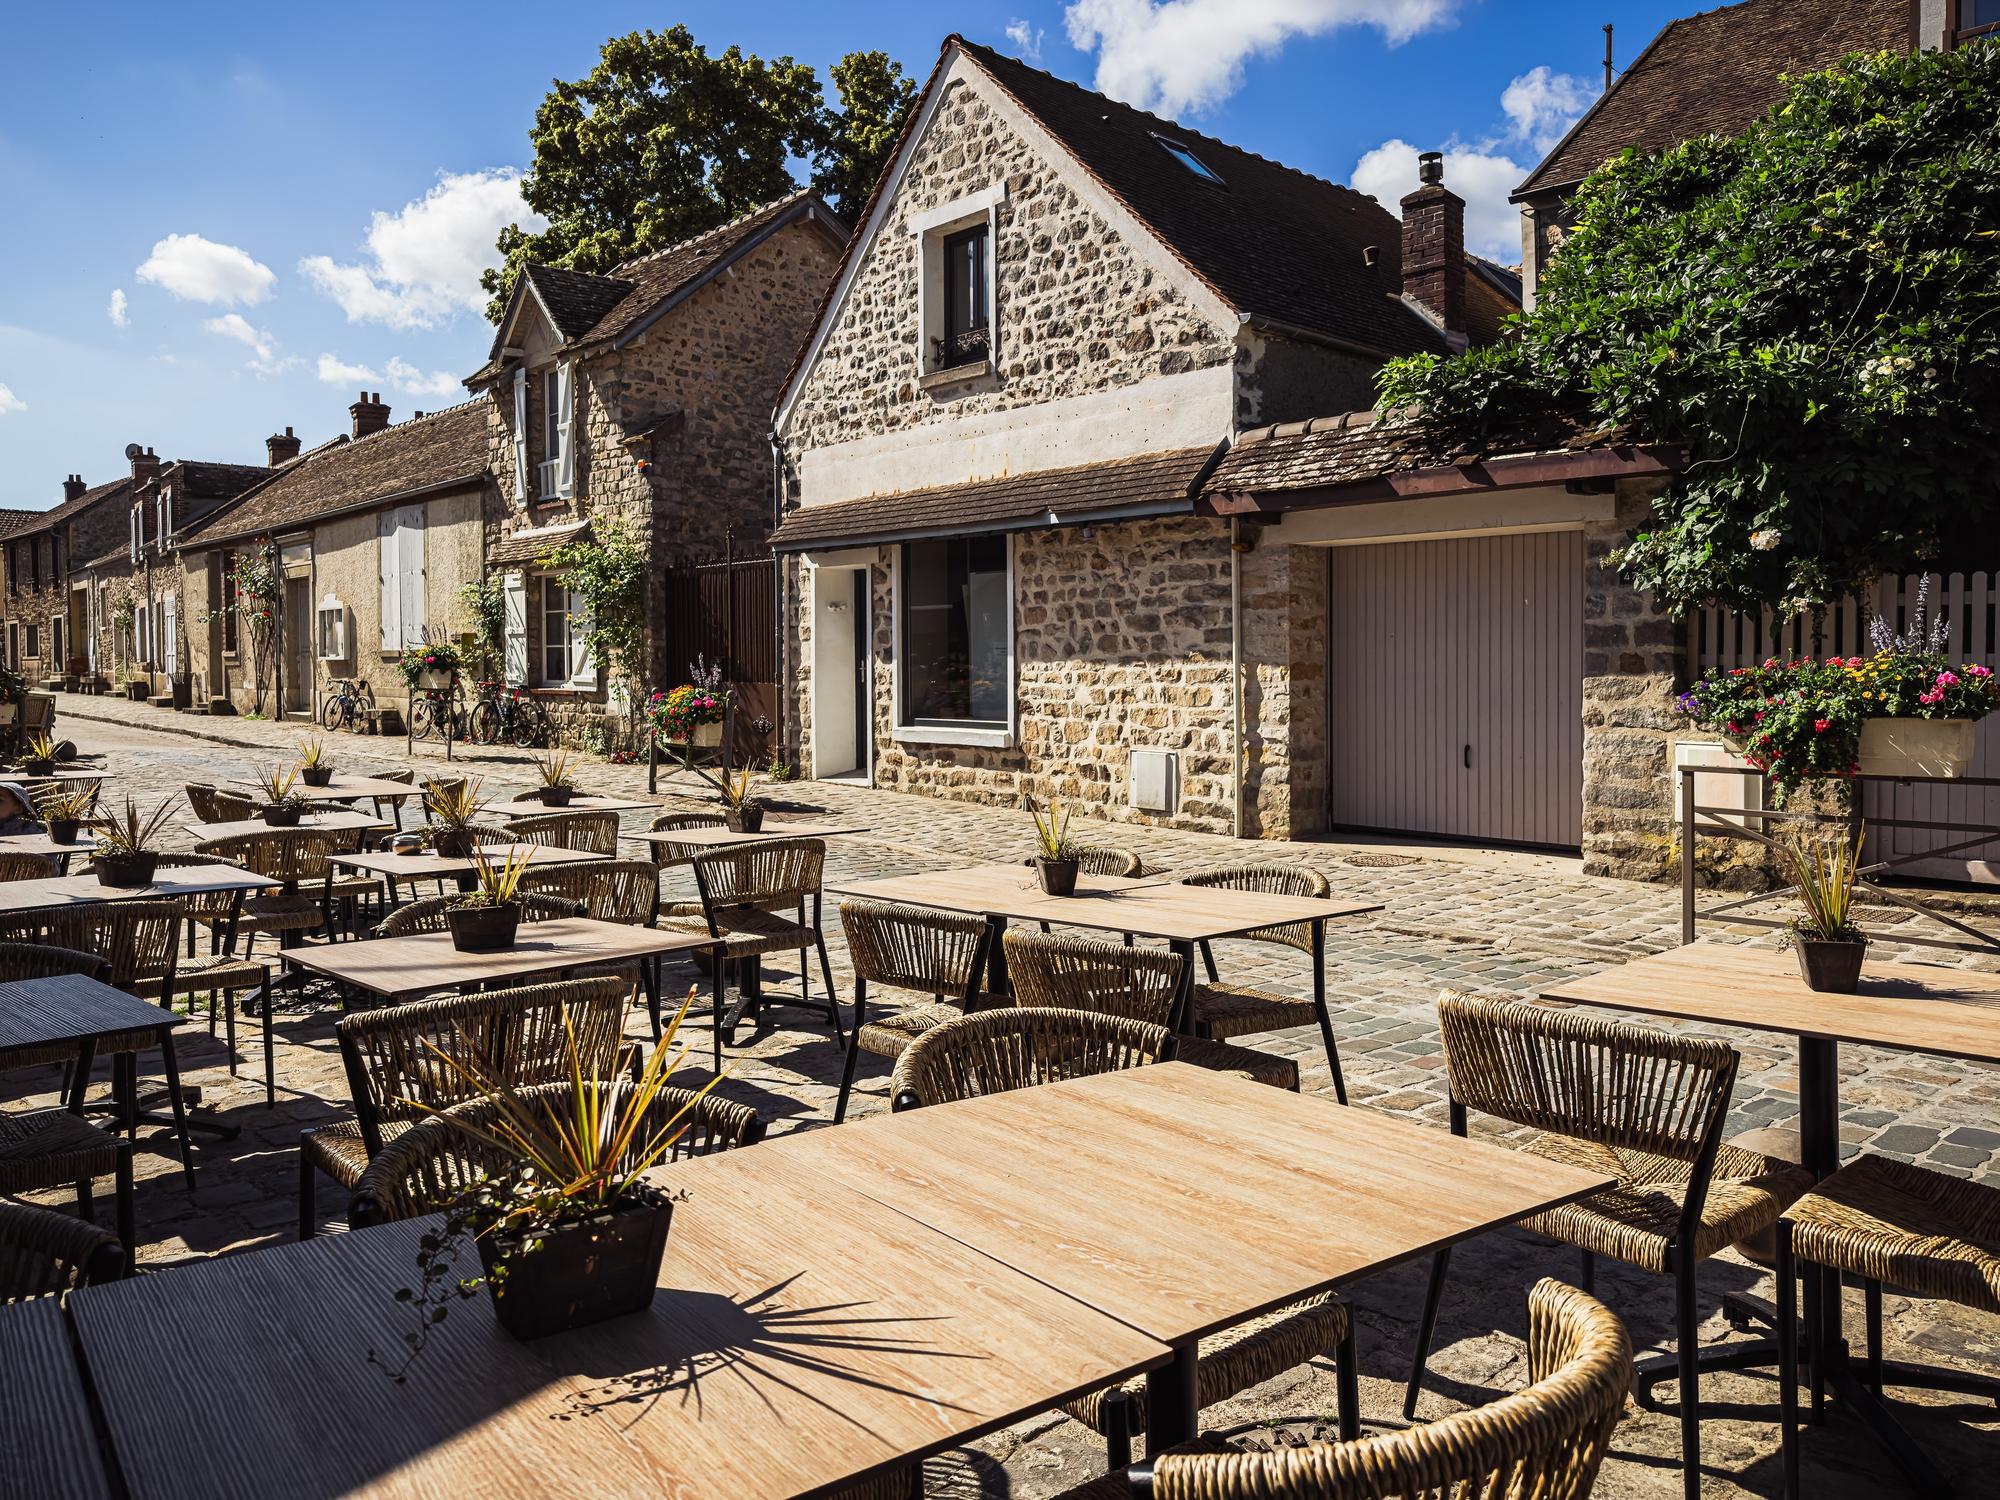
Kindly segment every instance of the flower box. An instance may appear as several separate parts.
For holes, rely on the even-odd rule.
[[[1903,778],[1957,778],[1966,775],[1973,757],[1977,722],[1968,718],[1921,718],[1887,717],[1867,719],[1861,727],[1858,761],[1860,775]]]
[[[720,745],[722,737],[722,725],[718,723],[706,723],[693,726],[692,734],[688,738],[688,742],[698,748],[712,748]]]
[[[420,690],[440,690],[450,688],[453,674],[449,671],[422,670],[415,675],[414,686]]]

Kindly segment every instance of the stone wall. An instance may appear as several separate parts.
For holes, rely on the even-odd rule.
[[[1246,328],[1239,337],[1235,424],[1239,430],[1372,408],[1375,403],[1375,377],[1380,362],[1308,342],[1271,336]]]

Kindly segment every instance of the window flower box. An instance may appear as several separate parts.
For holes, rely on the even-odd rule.
[[[1858,755],[1859,775],[1904,778],[1959,778],[1967,774],[1973,759],[1977,721],[1971,718],[1917,718],[1885,717],[1868,719],[1862,724]]]

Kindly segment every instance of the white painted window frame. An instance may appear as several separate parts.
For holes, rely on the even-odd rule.
[[[1007,696],[1005,720],[1003,727],[923,725],[904,723],[904,649],[901,608],[903,544],[889,547],[891,624],[892,628],[892,743],[914,745],[935,744],[1004,749],[1014,749],[1018,739],[1018,646],[1016,622],[1017,560],[1016,535],[1005,535],[1007,579],[1006,602],[1006,678]]]
[[[994,369],[999,355],[998,249],[998,209],[1007,199],[1006,183],[1001,182],[943,205],[911,216],[906,228],[918,240],[919,268],[919,335],[917,351],[919,377],[940,373],[944,369],[979,371],[980,365],[941,367],[934,362],[932,339],[942,335],[944,326],[943,244],[948,235],[983,222],[988,230],[986,261],[988,325],[988,351],[983,369]]]
[[[597,669],[591,661],[585,642],[588,631],[579,596],[575,590],[568,589],[552,574],[535,574],[533,603],[539,622],[536,662],[540,686],[557,689],[590,690],[597,688],[599,680]],[[565,652],[569,673],[562,677],[553,676],[548,672],[550,644],[548,624],[552,613],[547,598],[552,589],[564,594],[564,606],[560,613],[564,621],[566,639]]]

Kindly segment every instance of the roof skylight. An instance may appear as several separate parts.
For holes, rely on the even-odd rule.
[[[1222,177],[1198,158],[1187,145],[1168,137],[1155,133],[1152,138],[1172,157],[1197,177],[1218,187],[1227,187]]]

